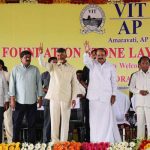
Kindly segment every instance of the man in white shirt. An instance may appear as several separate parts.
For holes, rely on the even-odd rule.
[[[25,50],[20,53],[20,56],[21,64],[18,65],[14,67],[12,71],[10,76],[9,89],[10,101],[13,112],[12,117],[13,115],[13,142],[18,142],[21,140],[19,134],[20,136],[21,127],[24,116],[26,116],[28,127],[28,140],[27,142],[31,143],[35,143],[36,139],[36,135],[35,131],[36,123],[37,103],[39,104],[39,108],[41,107],[42,103],[42,96],[43,96],[41,80],[39,69],[35,66],[31,65],[31,59],[32,53],[29,51]]]
[[[46,94],[45,98],[50,100],[50,105],[51,125],[51,139],[53,143],[60,141],[67,141],[68,139],[69,122],[70,116],[71,106],[71,102],[73,107],[75,106],[75,99],[78,93],[78,87],[76,73],[75,69],[69,63],[68,64],[66,59],[67,55],[66,54],[66,50],[60,47],[57,51],[57,58],[58,62],[57,64],[47,63],[43,61],[42,52],[43,54],[43,47],[44,46],[40,45],[40,53],[39,62],[42,66],[46,67],[50,74],[51,78],[47,94]],[[60,139],[59,136],[60,116],[61,118],[61,126]]]
[[[90,141],[93,142],[118,142],[121,140],[119,132],[117,125],[116,120],[113,113],[112,106],[114,104],[116,96],[117,85],[116,78],[116,71],[114,66],[108,62],[106,60],[106,51],[102,48],[97,49],[96,56],[96,60],[91,59],[89,55],[90,51],[88,43],[85,47],[84,59],[84,63],[90,70],[89,84],[87,94],[87,98],[89,99],[90,117]]]
[[[130,90],[135,96],[135,109],[137,116],[137,137],[140,138],[144,138],[145,136],[145,123],[147,124],[148,136],[149,139],[150,135],[150,72],[149,68],[150,64],[150,60],[149,57],[145,56],[142,56],[139,61],[140,62],[140,66],[141,70],[137,71],[139,72],[134,73],[131,79],[130,86]]]
[[[77,70],[76,72],[78,83],[78,91],[79,89],[78,94],[76,98],[76,104],[75,108],[80,108],[80,105],[81,101],[85,101],[85,97],[86,91],[85,89],[86,85],[83,81],[82,79],[82,75],[83,71],[81,70]]]
[[[8,107],[9,107],[4,113],[4,123],[7,140],[7,143],[11,143],[12,142],[13,132],[13,128],[12,115],[12,111],[11,106],[10,108],[8,103]],[[3,66],[3,71],[2,71],[6,80],[8,85],[9,85],[10,74],[9,73],[6,66]]]
[[[85,82],[83,82],[82,77],[82,75],[83,71],[81,70],[77,70],[76,73],[78,81],[79,92],[78,97],[82,97],[81,98],[85,96],[86,90],[85,89],[87,86]]]
[[[45,99],[43,99],[44,115],[43,131],[43,143],[47,143],[50,142],[51,129],[51,125],[50,112],[50,107],[49,100]],[[48,71],[46,71],[42,73],[41,77],[43,89],[44,95],[42,96],[45,96],[48,90],[50,79],[50,75]],[[57,58],[55,57],[51,57],[48,59],[48,63],[57,63]]]
[[[4,75],[3,70],[3,65],[4,67],[3,63],[4,62],[0,60],[0,143],[2,143],[2,134],[3,126],[2,128],[3,120],[3,116],[4,110],[7,110],[8,108],[8,104],[9,100],[8,95],[8,87],[7,82]]]

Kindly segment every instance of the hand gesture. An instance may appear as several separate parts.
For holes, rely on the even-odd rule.
[[[38,108],[41,108],[42,104],[42,97],[39,97],[38,102]]]
[[[72,100],[71,104],[73,109],[74,107],[75,109],[76,104],[76,100]]]
[[[86,54],[87,53],[89,53],[91,49],[89,45],[89,41],[85,41],[84,46]]]
[[[112,95],[111,98],[111,105],[113,105],[114,104],[116,100],[116,96],[114,95]]]
[[[39,53],[42,54],[43,54],[43,43],[40,43],[39,49]]]
[[[145,90],[140,90],[140,94],[143,96],[147,96],[145,95],[149,94],[149,92]]]

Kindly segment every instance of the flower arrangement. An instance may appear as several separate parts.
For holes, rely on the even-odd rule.
[[[55,144],[54,143],[53,150],[80,150],[81,144],[80,142],[60,142]]]
[[[12,143],[8,144],[2,143],[0,145],[0,150],[20,150],[20,143],[19,142],[17,143]]]
[[[150,150],[150,140],[140,140],[138,147],[138,150]]]
[[[75,142],[60,142],[53,144],[55,143],[49,142],[48,144],[42,143],[37,143],[34,145],[30,143],[14,143],[6,144],[4,143],[0,144],[0,150],[150,150],[150,140],[149,140],[138,139],[133,142],[123,142],[112,144],[111,144],[107,142],[94,143],[90,143],[84,142],[85,143]]]
[[[136,146],[136,143],[134,142],[129,142],[131,143],[125,142],[121,142],[119,143],[111,144],[109,148],[109,150],[135,150]]]
[[[94,143],[90,143],[84,142],[86,143],[82,143],[81,149],[84,150],[108,150],[108,149],[110,146],[111,145],[107,142]]]
[[[38,143],[34,145],[30,143],[22,143],[21,148],[21,150],[52,150],[52,143],[49,142],[48,144],[42,143]]]

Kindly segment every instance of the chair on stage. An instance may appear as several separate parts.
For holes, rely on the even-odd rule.
[[[113,106],[113,109],[116,119],[120,132],[121,136],[123,141],[128,140],[129,140],[130,134],[130,123],[128,122],[126,116],[127,118],[127,114],[130,107],[130,103],[129,99],[127,95],[123,93],[118,90],[117,89],[116,100],[116,101]]]
[[[79,100],[78,98],[77,103],[77,107],[73,109],[71,109],[70,123],[69,132],[69,141],[73,140],[83,142],[85,139],[85,134],[86,130],[85,132],[84,119],[84,108],[83,110],[85,100],[83,99],[84,100]]]

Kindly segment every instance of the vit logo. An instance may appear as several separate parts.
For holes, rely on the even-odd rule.
[[[83,28],[81,31],[82,34],[85,34],[91,32],[95,32],[103,34],[104,32],[104,30],[100,29],[104,26],[105,20],[105,15],[102,9],[96,5],[89,5],[85,7],[82,11],[80,15],[80,21],[81,25]]]

